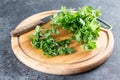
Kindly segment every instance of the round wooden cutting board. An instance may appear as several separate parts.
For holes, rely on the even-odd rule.
[[[26,65],[32,68],[41,72],[52,74],[61,75],[68,75],[72,74],[81,73],[92,69],[98,66],[104,62],[105,62],[112,52],[114,44],[114,41],[113,36],[111,31],[101,28],[101,30],[99,34],[100,35],[98,39],[97,41],[96,39],[97,45],[97,49],[96,49],[92,51],[86,51],[81,48],[76,42],[71,42],[73,43],[69,46],[77,50],[75,53],[67,55],[60,55],[55,57],[51,57],[49,58],[43,54],[43,53],[40,49],[36,49],[31,46],[30,42],[29,37],[34,31],[34,30],[24,34],[18,37],[12,37],[11,42],[14,53],[19,60]],[[48,11],[36,14],[26,19],[19,24],[16,28],[19,28],[26,25],[30,25],[43,18],[52,14],[56,13],[58,11],[54,10],[52,11]],[[60,30],[60,33],[62,33],[55,36],[53,37],[57,40],[63,39],[69,36],[70,35],[66,32],[62,30]],[[42,26],[50,27],[49,22]]]

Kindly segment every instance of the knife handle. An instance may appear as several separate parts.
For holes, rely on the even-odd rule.
[[[36,22],[30,25],[27,25],[17,29],[13,30],[10,32],[11,36],[16,37],[20,36],[21,35],[34,29],[35,29],[36,25],[42,25],[44,23],[41,21],[36,21]]]
[[[96,19],[103,24],[104,24],[104,28],[102,25],[103,28],[108,30],[112,30],[112,26],[108,23],[102,19],[98,18]]]

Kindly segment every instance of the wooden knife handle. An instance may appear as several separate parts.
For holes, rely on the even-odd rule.
[[[11,36],[16,37],[17,37],[32,30],[35,29],[36,25],[42,25],[44,23],[42,21],[38,21],[33,24],[24,26],[20,28],[13,30],[10,32]]]

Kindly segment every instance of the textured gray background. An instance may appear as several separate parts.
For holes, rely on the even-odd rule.
[[[0,80],[120,80],[120,48],[119,50],[120,44],[120,21],[120,0],[0,0]],[[112,26],[113,24],[113,30],[112,30],[115,40],[115,44],[114,48],[113,53],[109,59],[104,64],[97,68],[89,72],[88,72],[81,74],[74,75],[68,76],[58,76],[46,74],[33,70],[30,68],[29,68],[20,62],[15,56],[11,48],[11,44],[10,40],[11,38],[9,32],[13,29],[24,19],[36,13],[48,10],[56,9],[60,9],[61,6],[65,6],[68,8],[77,8],[85,5],[90,5],[96,7],[94,8],[98,8],[100,6],[102,11],[102,15],[101,18],[105,20],[111,24]]]

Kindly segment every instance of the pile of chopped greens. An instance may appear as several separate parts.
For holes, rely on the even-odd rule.
[[[71,9],[70,10],[66,10],[66,7],[62,7],[61,10],[63,10],[59,13],[54,14],[52,18],[51,19],[51,23],[50,21],[51,28],[42,30],[44,29],[42,28],[41,30],[40,26],[36,26],[35,32],[30,36],[30,40],[33,47],[42,49],[45,55],[50,56],[64,55],[73,53],[77,50],[73,50],[75,49],[69,47],[70,43],[71,45],[71,40],[75,40],[83,49],[88,50],[92,50],[97,48],[95,40],[99,37],[100,25],[97,19],[101,14],[99,9],[94,10],[91,6],[86,6],[82,8],[77,9],[79,10],[73,13]],[[56,41],[51,34],[55,34],[53,35],[59,34],[59,32],[58,28],[63,28],[61,29],[65,30],[71,34],[74,34],[67,39],[59,41]]]

